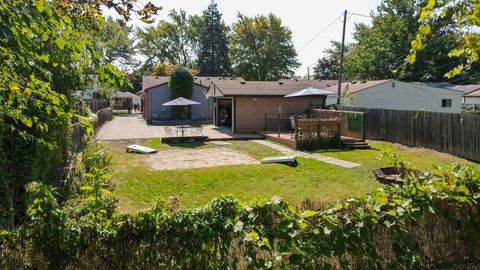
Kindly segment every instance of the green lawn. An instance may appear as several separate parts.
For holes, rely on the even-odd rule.
[[[316,201],[331,203],[351,197],[365,194],[381,186],[373,179],[371,171],[376,168],[388,165],[387,161],[378,160],[377,156],[384,150],[389,148],[398,152],[420,169],[429,170],[433,164],[444,166],[462,160],[453,156],[425,149],[404,147],[400,145],[381,142],[370,142],[372,149],[351,151],[343,150],[317,151],[323,155],[359,163],[364,166],[352,169],[348,169],[310,159],[300,158],[298,166],[294,167],[278,164],[260,165],[240,165],[209,168],[163,171],[156,171],[145,165],[141,160],[147,156],[136,154],[127,154],[124,149],[125,144],[119,143],[110,146],[114,164],[112,181],[115,185],[115,195],[119,200],[119,209],[125,211],[134,211],[149,207],[159,198],[165,199],[172,195],[179,195],[182,207],[187,208],[200,206],[206,204],[214,198],[223,195],[232,195],[244,201],[261,198],[269,198],[275,195],[282,197],[294,204],[298,204],[307,198]],[[237,141],[228,146],[221,146],[210,144],[187,144],[176,146],[163,145],[156,139],[142,144],[158,149],[159,151],[172,149],[193,148],[230,147],[245,153],[256,159],[260,159],[267,156],[282,155],[271,148],[253,142]]]

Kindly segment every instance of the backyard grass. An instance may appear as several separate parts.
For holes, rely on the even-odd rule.
[[[294,204],[299,204],[307,198],[312,200],[333,203],[351,197],[363,195],[379,187],[379,183],[373,179],[371,170],[388,165],[388,160],[378,160],[377,156],[387,149],[393,149],[410,161],[419,169],[430,170],[433,164],[446,166],[454,162],[465,162],[464,160],[445,154],[430,150],[406,147],[396,144],[381,142],[370,142],[372,149],[351,151],[343,149],[317,151],[323,155],[363,164],[359,168],[348,169],[306,158],[299,158],[299,165],[294,167],[279,164],[259,165],[239,165],[177,170],[167,170],[157,171],[150,168],[143,160],[146,156],[138,154],[129,154],[125,152],[124,147],[127,143],[117,143],[109,145],[113,156],[113,172],[112,181],[115,185],[114,195],[119,199],[119,208],[123,211],[135,211],[152,206],[159,199],[166,199],[170,196],[178,195],[183,208],[189,208],[201,206],[222,195],[232,195],[243,201],[261,198],[268,198],[277,195]],[[160,151],[186,148],[197,149],[219,147],[228,147],[245,153],[258,160],[268,156],[277,156],[282,154],[273,149],[250,141],[235,141],[228,145],[217,145],[209,143],[186,144],[172,146],[161,144],[160,140],[155,139],[142,144]],[[221,156],[212,156],[211,159],[221,159]]]

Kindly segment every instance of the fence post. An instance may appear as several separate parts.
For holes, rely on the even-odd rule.
[[[278,112],[278,117],[277,121],[278,125],[278,137],[280,137],[280,112]]]
[[[363,115],[362,119],[363,121],[362,138],[363,141],[366,141],[366,137],[367,123],[367,112],[364,112],[362,113]]]
[[[297,143],[298,139],[298,116],[296,115],[294,115],[294,132],[295,144]]]
[[[266,112],[264,118],[265,116],[265,123],[264,121],[265,125],[264,127],[265,133],[266,136],[267,134],[267,114]]]

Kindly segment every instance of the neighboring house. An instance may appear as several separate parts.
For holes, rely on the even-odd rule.
[[[154,120],[170,120],[171,116],[171,108],[169,107],[162,106],[162,104],[172,100],[171,90],[168,84],[170,77],[160,76],[143,76],[143,83],[144,111],[144,117],[149,124]],[[184,97],[200,103],[200,105],[191,106],[191,115],[194,120],[208,120],[212,119],[211,100],[208,100],[205,96],[206,91],[212,82],[223,81],[235,81],[243,78],[215,77],[194,77],[194,84],[192,97]]]
[[[441,112],[458,113],[462,111],[462,101],[463,91],[456,89],[452,89],[453,85],[445,83],[428,83],[406,82],[391,79],[389,80],[379,80],[373,81],[351,82],[342,84],[342,94],[348,93],[344,104],[348,106],[368,108],[388,109],[399,110],[421,110],[437,112]],[[337,87],[330,87],[325,89],[337,94]]]
[[[291,80],[269,81],[250,81],[238,80],[234,81],[224,80],[220,80],[211,84],[206,95],[212,101],[213,123],[218,126],[224,124],[231,127],[233,133],[250,133],[258,131],[263,131],[265,127],[265,115],[274,116],[280,114],[282,118],[286,118],[291,115],[296,114],[305,114],[309,108],[313,107],[318,108],[324,108],[326,96],[285,98],[285,95],[311,87],[323,89],[333,85],[337,82],[335,81],[311,80]],[[229,117],[229,121],[221,122],[223,115],[226,112]]]
[[[480,105],[480,89],[478,89],[464,94],[464,104],[471,104]]]
[[[138,108],[140,108],[141,103],[141,99],[142,98],[137,95],[130,92],[124,92],[116,91],[114,97],[114,108],[117,109],[129,109],[127,108],[133,109],[135,104],[139,106]]]

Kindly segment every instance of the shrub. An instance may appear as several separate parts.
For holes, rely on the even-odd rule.
[[[194,80],[192,74],[186,69],[182,67],[178,67],[173,70],[170,78],[169,85],[172,92],[171,98],[174,99],[180,97],[191,99],[193,92],[193,86]],[[178,107],[172,107],[172,118],[183,118],[184,112],[184,108]]]
[[[187,268],[210,269],[281,269],[330,269],[334,268],[351,269],[401,269],[446,267],[455,268],[464,264],[478,265],[480,241],[478,207],[480,196],[480,173],[478,168],[456,165],[450,171],[436,171],[431,178],[407,178],[403,186],[385,186],[362,198],[350,199],[326,211],[312,211],[298,212],[296,208],[277,197],[267,201],[260,201],[243,204],[230,197],[216,199],[206,206],[198,209],[176,211],[160,202],[153,209],[142,211],[136,214],[96,215],[95,219],[69,217],[56,201],[53,191],[45,187],[30,209],[50,209],[29,212],[33,222],[28,226],[13,232],[1,232],[0,267],[8,266],[11,260],[35,268],[103,268],[107,269],[146,268],[183,269]],[[100,203],[94,208],[87,209],[87,213],[105,213],[104,204]]]

